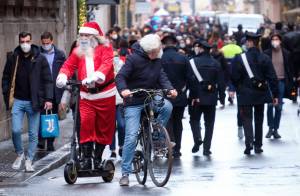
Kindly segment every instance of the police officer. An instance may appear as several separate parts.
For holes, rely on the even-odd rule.
[[[185,108],[187,105],[186,85],[187,83],[189,62],[187,58],[183,55],[177,52],[176,46],[178,42],[174,34],[170,34],[163,37],[162,41],[164,49],[163,51],[162,62],[163,68],[173,86],[178,92],[178,96],[174,99],[170,99],[173,106],[173,110],[167,128],[170,134],[171,140],[176,143],[173,150],[173,154],[174,158],[179,158],[181,155],[180,148],[181,150],[181,142],[183,126],[182,125],[182,120]]]
[[[189,89],[190,90],[189,97],[190,103],[189,107],[190,119],[190,123],[193,134],[194,141],[194,145],[192,150],[193,154],[199,151],[199,147],[202,143],[201,133],[199,124],[200,122],[200,118],[202,113],[204,114],[205,128],[205,133],[203,149],[203,155],[208,156],[212,153],[210,151],[215,119],[215,114],[218,97],[219,96],[221,104],[224,105],[225,99],[225,87],[224,76],[220,65],[210,54],[210,50],[211,46],[205,41],[201,40],[197,40],[194,44],[194,49],[196,56],[190,60],[189,75],[191,75],[191,78],[188,83]]]
[[[246,40],[247,52],[240,55],[236,56],[233,62],[232,77],[231,75],[232,82],[237,91],[237,98],[245,136],[245,142],[246,148],[243,154],[250,155],[254,145],[255,153],[263,153],[262,146],[263,122],[264,114],[264,103],[273,103],[275,106],[278,102],[277,96],[278,94],[278,86],[276,74],[273,67],[271,59],[260,51],[258,48],[260,35],[252,33],[246,33]],[[253,134],[253,109],[254,111],[255,140]],[[271,89],[272,95],[270,92]]]

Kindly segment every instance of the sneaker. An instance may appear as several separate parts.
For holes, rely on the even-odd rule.
[[[25,172],[34,172],[35,171],[32,164],[32,161],[28,159],[26,159],[25,162]]]
[[[244,136],[243,129],[242,127],[238,127],[238,137],[239,139],[243,139]]]
[[[20,154],[22,155],[18,155],[12,166],[13,169],[18,170],[21,168],[22,163],[24,159],[24,153]]]
[[[123,174],[119,182],[120,186],[129,186],[129,175],[125,174]]]

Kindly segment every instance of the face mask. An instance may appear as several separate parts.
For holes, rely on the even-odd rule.
[[[163,54],[163,50],[161,48],[160,51],[157,57],[157,58],[161,59]]]
[[[129,33],[124,33],[124,36],[127,37],[129,36]]]
[[[45,51],[50,51],[52,48],[52,44],[43,44],[42,47]]]
[[[90,40],[88,39],[80,39],[79,41],[79,45],[82,50],[87,50],[90,46]]]
[[[118,35],[117,34],[113,34],[112,37],[112,39],[116,40],[118,37]]]
[[[180,48],[185,48],[186,45],[184,43],[180,43],[179,47],[180,45]]]
[[[28,53],[31,49],[31,44],[27,43],[23,43],[21,44],[20,45],[20,46],[22,50],[24,53]]]
[[[272,41],[271,43],[273,47],[273,48],[277,49],[280,45],[280,42],[278,41]]]
[[[248,49],[246,45],[244,45],[246,44],[242,45],[242,50],[246,52],[247,52]]]
[[[117,56],[113,58],[113,61],[116,66],[119,65],[120,58]]]

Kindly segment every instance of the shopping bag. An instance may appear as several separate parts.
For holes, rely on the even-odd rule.
[[[52,110],[50,115],[49,113],[48,115],[48,111],[46,111],[46,115],[41,115],[41,120],[40,124],[41,128],[41,134],[42,138],[57,137],[59,136],[59,131],[60,133],[59,126],[58,118],[57,114],[52,114]]]

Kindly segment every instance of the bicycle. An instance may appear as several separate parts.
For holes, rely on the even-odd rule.
[[[142,113],[140,121],[140,127],[137,140],[135,153],[132,164],[133,164],[133,173],[135,173],[138,183],[144,185],[147,179],[147,172],[149,171],[150,176],[153,182],[156,186],[161,187],[165,185],[168,181],[171,175],[173,158],[172,155],[172,149],[174,145],[170,140],[168,133],[165,127],[160,124],[155,118],[154,107],[164,103],[163,99],[162,94],[166,90],[142,89],[131,90],[132,94],[139,93],[146,93],[147,96],[144,102],[144,110]],[[157,99],[158,96],[162,99]]]

